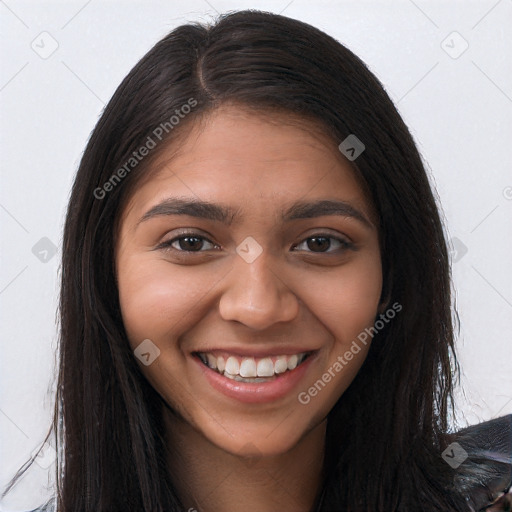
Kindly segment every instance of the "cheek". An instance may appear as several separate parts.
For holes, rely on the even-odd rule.
[[[367,257],[354,259],[351,263],[339,267],[338,271],[317,275],[314,279],[308,278],[303,280],[303,291],[307,294],[310,308],[318,319],[329,331],[337,344],[349,344],[362,331],[373,324],[377,315],[382,287],[382,272],[377,250],[374,254],[370,253]]]
[[[310,411],[311,417],[310,424],[315,425],[328,415],[338,400],[352,383],[365,360],[371,344],[371,336],[365,330],[373,326],[376,318],[381,290],[381,274],[378,267],[373,268],[367,267],[365,272],[358,273],[354,272],[341,275],[337,279],[325,280],[323,293],[319,293],[310,301],[316,303],[317,309],[314,313],[330,334],[331,340],[319,357],[317,369],[303,385],[297,398],[300,404]]]
[[[120,305],[124,324],[131,343],[137,343],[146,338],[158,340],[167,332],[179,323],[198,300],[199,291],[196,286],[192,286],[186,275],[175,272],[170,274],[168,262],[136,257],[128,257],[119,259],[119,269],[118,276]]]
[[[299,398],[300,403],[316,409],[313,421],[323,418],[331,409],[345,390],[349,387],[366,358],[371,342],[371,337],[366,330],[374,325],[378,310],[382,284],[382,275],[379,254],[376,250],[365,258],[358,258],[349,264],[339,267],[338,272],[315,276],[316,286],[311,280],[306,280],[304,290],[308,290],[310,308],[319,321],[328,331],[331,341],[321,355],[318,366],[318,370],[305,385]]]
[[[366,267],[364,270],[348,275],[337,283],[335,293],[337,297],[338,311],[333,311],[331,321],[336,323],[337,327],[337,331],[345,335],[340,337],[344,342],[348,342],[347,334],[351,339],[368,326],[373,325],[378,310],[382,287],[382,277],[380,268],[374,267]]]

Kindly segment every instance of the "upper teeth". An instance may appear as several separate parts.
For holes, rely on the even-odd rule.
[[[283,373],[288,370],[293,370],[304,360],[307,354],[305,353],[267,357],[262,358],[229,356],[216,356],[211,353],[198,353],[198,355],[203,362],[211,368],[226,376],[237,376],[245,378],[268,377]]]

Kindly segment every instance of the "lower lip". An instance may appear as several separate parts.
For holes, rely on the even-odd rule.
[[[211,386],[218,391],[229,397],[245,403],[264,403],[274,401],[287,395],[294,389],[303,377],[316,355],[314,353],[309,355],[307,359],[293,370],[278,375],[276,379],[263,383],[249,383],[239,382],[223,376],[205,365],[198,357],[192,356],[200,368],[203,374]]]

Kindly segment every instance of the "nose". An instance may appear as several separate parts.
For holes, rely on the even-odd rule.
[[[241,258],[237,257],[232,270],[227,277],[226,287],[220,299],[219,308],[220,314],[223,319],[237,321],[253,329],[262,330],[267,328],[278,322],[287,322],[293,320],[299,312],[299,302],[297,297],[270,266],[267,259],[262,255],[249,264]]]

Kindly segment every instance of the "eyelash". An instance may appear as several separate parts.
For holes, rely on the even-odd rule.
[[[210,240],[202,235],[192,232],[184,232],[179,236],[160,244],[156,249],[162,249],[166,251],[174,251],[185,254],[197,254],[207,252],[203,250],[195,251],[188,251],[172,247],[173,244],[187,238],[196,238],[209,243],[218,248],[219,246],[215,244]],[[354,245],[346,240],[326,233],[317,233],[309,236],[299,243],[293,246],[294,248],[304,243],[311,239],[318,238],[324,238],[338,242],[340,246],[337,250],[331,251],[322,251],[318,252],[312,251],[306,251],[312,254],[331,254],[341,250],[349,249],[354,247]]]

